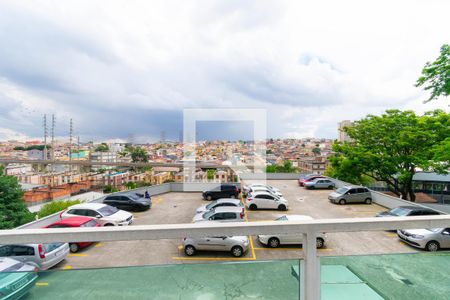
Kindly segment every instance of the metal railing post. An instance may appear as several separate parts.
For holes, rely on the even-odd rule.
[[[300,298],[303,300],[320,300],[320,289],[321,285],[320,283],[321,279],[320,274],[320,260],[317,255],[316,240],[317,234],[313,231],[303,234],[303,243],[302,247],[304,252],[304,266],[300,278],[303,278],[300,283]]]

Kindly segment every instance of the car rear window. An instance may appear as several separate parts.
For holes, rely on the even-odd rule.
[[[51,252],[60,247],[65,243],[50,243],[48,244],[43,244],[43,248],[45,252],[46,253],[47,253]]]
[[[397,216],[407,216],[409,214],[410,210],[408,209],[398,208],[396,208],[392,210],[391,209],[390,214]]]
[[[81,227],[94,227],[98,224],[97,223],[95,220],[91,220],[89,221],[84,223],[79,226]]]

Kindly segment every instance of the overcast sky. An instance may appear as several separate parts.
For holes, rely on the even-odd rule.
[[[355,120],[369,114],[378,114],[388,108],[413,109],[420,113],[435,108],[448,109],[449,98],[423,105],[428,95],[414,86],[424,62],[437,58],[441,44],[450,43],[450,0],[306,1],[232,1],[111,1],[31,1],[2,0],[0,4],[0,140],[42,136],[42,114],[56,114],[56,136],[68,136],[69,118],[74,120],[75,135],[80,135],[82,140],[131,139],[138,142],[159,140],[163,130],[167,139],[179,139],[182,128],[182,110],[186,108],[267,108],[268,132],[269,137],[319,137],[336,138],[338,122],[345,119]],[[219,122],[214,126],[202,126],[202,135],[211,139],[218,130],[217,138],[224,138],[228,129],[230,138],[241,138],[236,126]],[[250,131],[246,129],[241,132],[246,137]]]

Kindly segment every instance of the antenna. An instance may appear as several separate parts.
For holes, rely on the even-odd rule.
[[[44,114],[43,119],[44,137],[44,148],[43,159],[47,159],[47,138],[48,132],[47,123],[47,119],[46,114]]]

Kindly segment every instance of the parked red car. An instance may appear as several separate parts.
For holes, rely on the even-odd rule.
[[[44,228],[58,228],[81,227],[100,227],[101,225],[95,220],[88,217],[76,216],[78,217],[69,217],[56,222],[49,225]],[[69,243],[70,250],[73,254],[74,253],[92,244],[94,242],[79,242],[75,243]]]
[[[300,179],[298,181],[299,186],[304,186],[304,183],[307,182],[312,181],[318,178],[325,178],[325,177],[321,175],[317,175],[317,174],[315,175],[311,175],[307,177]]]

